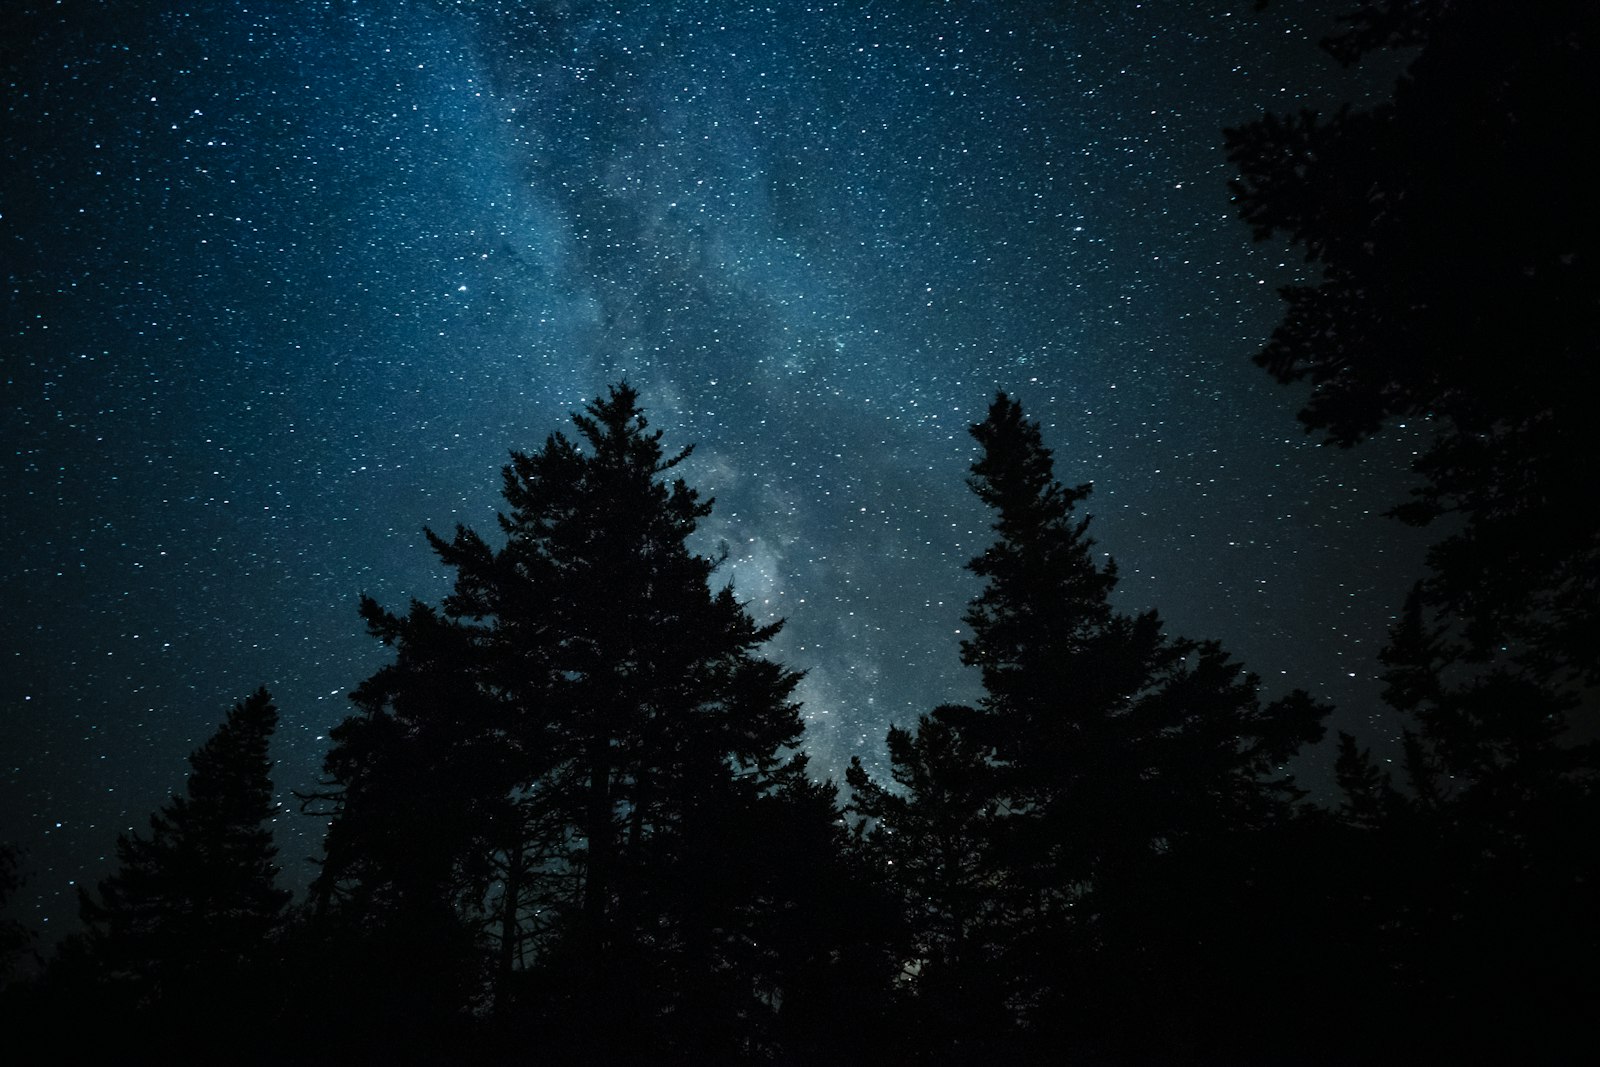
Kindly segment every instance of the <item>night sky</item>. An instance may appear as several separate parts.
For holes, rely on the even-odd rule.
[[[1393,72],[1341,71],[1314,46],[1333,26],[1328,3],[1280,2],[1258,15],[1248,0],[824,3],[361,2],[39,3],[6,4],[1,242],[8,294],[0,382],[0,604],[0,840],[23,846],[28,883],[12,911],[48,937],[75,923],[74,888],[106,873],[118,831],[144,827],[231,703],[266,683],[282,708],[276,781],[291,809],[276,826],[289,883],[304,882],[322,825],[293,813],[289,790],[310,786],[348,692],[386,658],[355,614],[359,591],[397,608],[448,589],[421,528],[493,530],[501,466],[511,448],[531,450],[611,381],[631,380],[670,446],[697,443],[685,477],[718,502],[701,547],[730,546],[727,574],[758,618],[788,617],[771,655],[799,669],[815,770],[836,776],[853,753],[881,768],[885,727],[977,690],[957,658],[963,606],[977,586],[960,566],[990,540],[986,514],[963,484],[974,447],[965,430],[1005,388],[1043,425],[1063,482],[1094,481],[1094,532],[1122,569],[1121,607],[1159,607],[1175,633],[1220,639],[1277,693],[1298,685],[1340,706],[1332,723],[1377,742],[1375,652],[1420,560],[1424,539],[1380,515],[1402,496],[1405,431],[1348,452],[1319,447],[1293,420],[1300,398],[1249,363],[1280,314],[1275,289],[1304,275],[1296,252],[1252,242],[1230,206],[1221,130],[1260,114],[1385,93]],[[1327,749],[1302,762],[1312,782],[1327,778]]]

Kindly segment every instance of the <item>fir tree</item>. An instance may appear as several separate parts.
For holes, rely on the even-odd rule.
[[[1005,974],[1009,987],[989,994],[1007,1005],[1015,1027],[1040,1034],[1048,1016],[1060,1016],[1073,969],[1102,986],[1098,1022],[1147,999],[1173,971],[1201,964],[1182,946],[1197,945],[1234,913],[1224,903],[1208,915],[1200,902],[1217,899],[1222,878],[1246,880],[1260,852],[1242,844],[1288,823],[1299,794],[1283,766],[1301,744],[1318,739],[1325,710],[1298,692],[1263,707],[1257,683],[1215,643],[1170,637],[1154,610],[1130,616],[1112,608],[1116,565],[1096,558],[1088,518],[1075,515],[1090,486],[1064,487],[1054,477],[1052,455],[1018,404],[1002,393],[972,432],[982,449],[969,484],[995,514],[996,541],[968,565],[986,583],[964,617],[972,636],[962,646],[963,662],[980,670],[986,693],[976,710],[925,718],[914,736],[898,732],[890,741],[894,775],[907,789],[897,798],[853,775],[859,813],[880,821],[879,846],[888,857],[909,847],[926,850],[922,863],[902,863],[896,875],[908,897],[920,901],[923,944],[950,943],[936,931],[980,922],[998,941],[985,950],[987,972]],[[960,852],[980,867],[989,895],[980,906],[971,899],[972,876],[937,861],[932,826],[949,823],[952,811],[978,833]],[[1160,937],[1140,925],[1153,916],[1175,925]],[[915,844],[892,844],[901,829],[910,830]],[[1079,993],[1073,1011],[1081,1018],[1090,1002]],[[1239,869],[1222,869],[1225,854]]]
[[[1001,394],[973,433],[984,452],[973,468],[972,488],[995,512],[996,541],[969,565],[987,583],[964,618],[973,634],[962,646],[963,662],[982,671],[981,729],[992,742],[1001,790],[1023,833],[1038,836],[1032,845],[1050,885],[1077,884],[1101,877],[1124,861],[1176,848],[1189,836],[1265,826],[1285,817],[1297,793],[1283,767],[1300,745],[1320,737],[1322,710],[1299,692],[1262,707],[1256,677],[1245,673],[1216,643],[1169,637],[1154,610],[1131,616],[1114,610],[1109,598],[1118,578],[1113,560],[1096,561],[1087,518],[1074,515],[1090,487],[1065,488],[1054,479],[1052,455],[1018,404]]]
[[[1407,50],[1409,60],[1390,101],[1326,114],[1268,115],[1226,133],[1239,214],[1260,239],[1281,236],[1301,247],[1314,273],[1310,282],[1284,288],[1285,316],[1255,361],[1283,382],[1307,381],[1311,387],[1300,420],[1338,445],[1351,446],[1395,424],[1419,435],[1414,468],[1422,484],[1393,514],[1414,525],[1454,515],[1449,533],[1432,551],[1423,601],[1461,624],[1467,650],[1483,657],[1506,645],[1545,675],[1600,683],[1600,660],[1591,651],[1600,632],[1600,527],[1587,517],[1590,488],[1600,481],[1600,452],[1589,429],[1590,392],[1570,385],[1596,346],[1597,225],[1582,161],[1592,155],[1594,133],[1572,119],[1595,100],[1596,20],[1588,0],[1550,0],[1513,13],[1494,0],[1383,0],[1359,5],[1324,47],[1347,66],[1384,49]]]
[[[709,587],[718,560],[692,553],[687,541],[712,507],[680,479],[666,480],[690,450],[668,455],[625,384],[573,416],[579,439],[554,433],[537,453],[514,452],[504,471],[500,548],[461,526],[449,540],[428,532],[433,550],[455,574],[454,590],[438,609],[416,603],[399,616],[364,598],[361,611],[373,633],[396,649],[396,659],[356,690],[357,712],[336,729],[327,768],[334,814],[318,893],[331,910],[402,931],[418,923],[444,944],[471,942],[499,1009],[533,1013],[552,1045],[579,1031],[617,1056],[638,1055],[667,1041],[711,1040],[721,1031],[729,1044],[703,1054],[733,1056],[750,1037],[719,1030],[730,1018],[767,1019],[778,998],[760,990],[776,971],[748,943],[757,899],[744,860],[767,847],[756,828],[781,810],[798,766],[785,757],[803,728],[791,695],[800,676],[757,654],[782,623],[756,624],[728,588]],[[638,1026],[603,1025],[598,1019],[619,1014]]]
[[[947,704],[920,718],[914,730],[890,728],[887,741],[893,788],[873,780],[857,756],[847,770],[858,847],[877,868],[879,878],[895,890],[907,934],[905,965],[917,991],[915,1024],[901,1050],[901,1056],[940,1062],[958,1049],[977,1057],[1009,1026],[1005,1008],[1007,985],[1000,971],[1006,946],[1014,935],[1007,870],[998,852],[1001,809],[989,749],[976,739],[973,708]]]
[[[233,708],[215,734],[189,757],[192,769],[185,793],[174,797],[150,818],[149,835],[125,834],[117,839],[118,870],[100,883],[98,895],[80,892],[81,913],[89,931],[89,947],[105,977],[143,1003],[174,1002],[238,980],[261,964],[291,894],[275,885],[278,870],[270,825],[279,808],[273,797],[268,746],[279,715],[264,687]]]

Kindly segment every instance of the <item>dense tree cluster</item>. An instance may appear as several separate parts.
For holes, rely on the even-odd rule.
[[[686,541],[711,507],[681,480],[664,480],[688,452],[668,458],[625,384],[574,418],[584,446],[555,433],[535,455],[516,453],[504,472],[503,545],[497,550],[468,528],[430,541],[457,578],[441,609],[415,603],[400,617],[365,599],[361,609],[372,632],[396,649],[396,660],[355,691],[359,712],[335,729],[327,765],[331,822],[322,874],[313,888],[314,925],[371,945],[399,944],[387,976],[389,1004],[436,997],[442,962],[465,1007],[480,1000],[498,1021],[546,1034],[544,1048],[580,1040],[589,1054],[608,1060],[658,1054],[713,1061],[754,1056],[774,1043],[783,1004],[833,980],[826,959],[846,949],[847,916],[795,891],[827,872],[848,880],[831,788],[808,779],[794,688],[800,676],[757,654],[781,625],[756,626],[729,588],[710,591],[716,561],[691,553]],[[419,935],[437,950],[420,956],[406,950]]]
[[[961,659],[982,681],[980,701],[940,706],[887,734],[888,781],[853,761],[843,790],[811,776],[795,691],[800,676],[762,653],[782,624],[758,625],[690,539],[713,505],[686,484],[627,384],[614,385],[535,452],[511,454],[496,543],[465,527],[428,541],[455,581],[444,601],[393,611],[364,596],[359,613],[394,658],[358,687],[303,810],[328,824],[318,879],[299,906],[278,888],[268,747],[278,713],[265,689],[240,702],[192,759],[187,788],[117,846],[117,870],[81,899],[83,926],[36,979],[3,988],[12,1040],[125,1061],[492,1063],[1346,1063],[1557,1059],[1582,1035],[1597,988],[1600,746],[1594,739],[1597,526],[1586,515],[1598,464],[1574,381],[1594,342],[1594,225],[1563,103],[1593,101],[1592,31],[1572,2],[1537,5],[1513,22],[1480,0],[1387,0],[1362,7],[1328,48],[1348,63],[1379,47],[1416,50],[1392,103],[1330,116],[1268,117],[1228,134],[1243,219],[1303,245],[1321,280],[1285,291],[1286,318],[1257,362],[1281,379],[1311,382],[1305,424],[1351,446],[1397,419],[1420,419],[1436,437],[1415,465],[1423,484],[1397,515],[1415,523],[1455,514],[1383,650],[1384,700],[1402,751],[1396,776],[1349,734],[1338,738],[1336,807],[1310,803],[1285,768],[1322,734],[1326,710],[1299,691],[1267,701],[1257,680],[1215,643],[1170,634],[1156,611],[1128,614],[1112,604],[1118,570],[1089,537],[1088,486],[1061,485],[1039,427],[1003,392],[977,425],[969,486],[991,513],[994,541],[967,565],[982,585],[966,611]],[[11,971],[31,941],[15,923],[0,929],[0,961]],[[19,885],[16,852],[0,847],[0,896]]]
[[[1390,101],[1362,110],[1268,116],[1226,133],[1240,214],[1261,238],[1278,235],[1300,247],[1321,277],[1283,290],[1286,314],[1256,361],[1283,382],[1308,381],[1312,392],[1299,418],[1337,444],[1350,446],[1399,421],[1432,436],[1414,464],[1422,484],[1395,513],[1418,525],[1450,515],[1455,527],[1434,549],[1423,601],[1459,622],[1470,653],[1484,659],[1504,648],[1546,676],[1566,675],[1600,683],[1593,604],[1600,595],[1600,532],[1583,503],[1600,478],[1600,456],[1588,427],[1589,391],[1580,386],[1600,339],[1596,310],[1600,230],[1586,167],[1598,140],[1588,116],[1600,97],[1593,5],[1584,0],[1549,0],[1512,12],[1495,0],[1386,0],[1361,6],[1327,47],[1346,64],[1383,49],[1416,50]]]
[[[1424,436],[1413,467],[1419,485],[1391,514],[1412,525],[1444,520],[1425,578],[1406,596],[1382,658],[1388,709],[1404,747],[1398,783],[1350,735],[1340,737],[1341,846],[1323,849],[1343,866],[1341,907],[1359,918],[1362,941],[1385,965],[1370,975],[1364,1014],[1430,1051],[1538,1059],[1552,1054],[1597,993],[1591,962],[1600,940],[1594,905],[1600,773],[1600,656],[1600,532],[1588,500],[1600,478],[1600,447],[1589,430],[1584,368],[1597,347],[1597,224],[1584,167],[1596,135],[1582,119],[1600,98],[1592,4],[1560,0],[1511,11],[1491,0],[1385,0],[1360,6],[1325,47],[1346,65],[1388,48],[1411,56],[1391,100],[1364,110],[1266,117],[1227,133],[1240,215],[1262,237],[1288,237],[1320,272],[1314,283],[1284,289],[1285,317],[1255,361],[1282,381],[1311,383],[1301,422],[1350,447],[1397,423]]]

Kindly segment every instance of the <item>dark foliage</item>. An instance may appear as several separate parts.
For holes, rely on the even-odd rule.
[[[1282,767],[1300,745],[1318,739],[1325,711],[1300,692],[1263,707],[1256,682],[1214,644],[1169,637],[1154,611],[1131,617],[1111,608],[1116,566],[1096,560],[1086,518],[1074,515],[1090,487],[1065,488],[1054,479],[1051,454],[1017,403],[1002,394],[972,432],[982,448],[970,485],[995,514],[997,541],[969,564],[986,583],[964,618],[973,636],[963,644],[963,661],[982,672],[986,696],[978,708],[944,707],[921,719],[915,732],[892,730],[888,745],[897,792],[872,782],[858,762],[849,774],[864,842],[901,894],[914,937],[913,983],[927,1021],[918,1028],[930,1063],[1024,1056],[1047,1058],[1060,1041],[1170,1055],[1182,1037],[1150,1031],[1153,1016],[1188,1032],[1206,1023],[1186,1010],[1150,1009],[1152,997],[1189,998],[1234,966],[1207,938],[1229,931],[1236,949],[1241,939],[1237,892],[1269,858],[1261,840],[1291,824],[1297,792]]]
[[[124,834],[117,841],[118,870],[100,883],[98,896],[84,892],[80,897],[91,952],[102,961],[111,981],[126,985],[138,1002],[177,1001],[250,970],[261,959],[291,894],[275,886],[278,870],[270,825],[278,810],[270,779],[269,741],[277,722],[277,711],[264,688],[234,707],[216,733],[189,757],[192,768],[184,794],[174,796],[150,821],[150,835]]]
[[[1522,669],[1468,665],[1440,628],[1426,626],[1420,593],[1414,589],[1383,653],[1387,701],[1410,725],[1403,731],[1403,779],[1397,786],[1348,735],[1342,736],[1338,772],[1345,799],[1342,850],[1349,860],[1337,906],[1362,916],[1361,954],[1335,944],[1329,962],[1362,982],[1399,1017],[1368,1015],[1385,1025],[1371,1036],[1413,1053],[1492,1058],[1527,1057],[1546,1062],[1580,1039],[1581,1020],[1598,991],[1591,962],[1600,950],[1600,919],[1593,906],[1593,887],[1600,870],[1600,796],[1596,744],[1572,739],[1565,719],[1575,700]]]
[[[273,798],[268,747],[279,713],[263,688],[234,707],[213,736],[191,755],[187,788],[151,816],[149,834],[126,833],[117,840],[118,868],[91,893],[79,891],[85,932],[65,943],[36,987],[11,997],[7,1007],[17,1010],[18,1042],[41,1042],[69,1056],[108,1057],[118,1062],[158,1062],[181,1056],[255,1063],[260,1049],[239,1043],[240,1032],[273,1017],[280,1007],[275,943],[290,895],[275,885],[278,871],[270,824],[279,809]]]
[[[363,599],[362,615],[397,657],[354,693],[360,711],[335,729],[327,763],[333,818],[316,895],[324,922],[389,960],[389,943],[407,946],[378,979],[427,988],[449,1019],[488,1012],[500,1032],[532,1034],[551,1055],[626,1060],[654,1056],[721,1062],[770,1055],[812,998],[845,981],[869,937],[825,902],[845,885],[871,890],[843,866],[832,788],[807,781],[803,757],[785,757],[802,733],[792,693],[799,676],[755,654],[782,624],[756,625],[729,589],[708,586],[718,561],[693,554],[685,542],[712,507],[681,481],[664,478],[689,452],[667,457],[625,384],[573,417],[584,447],[556,433],[537,454],[514,453],[504,473],[503,547],[495,549],[469,529],[430,542],[457,579],[441,609],[416,603],[401,617]]]
[[[943,705],[887,738],[892,785],[850,766],[850,804],[806,773],[791,673],[755,653],[777,626],[758,627],[685,541],[710,506],[679,480],[625,386],[576,417],[585,449],[556,434],[536,456],[513,454],[498,550],[465,529],[431,542],[457,579],[446,602],[393,614],[363,599],[362,614],[396,659],[361,685],[329,755],[327,858],[310,902],[286,919],[268,824],[274,812],[266,748],[277,714],[264,690],[245,700],[194,757],[188,789],[118,845],[119,869],[83,901],[88,933],[65,943],[40,981],[4,990],[9,1033],[77,1056],[130,1062],[479,1063],[1345,1063],[1444,1057],[1554,1060],[1575,1038],[1595,993],[1596,751],[1566,728],[1578,696],[1513,656],[1482,664],[1414,591],[1383,655],[1387,700],[1405,720],[1403,778],[1396,782],[1351,736],[1340,736],[1336,773],[1345,798],[1337,812],[1306,807],[1283,765],[1320,732],[1324,711],[1300,692],[1263,705],[1257,682],[1213,643],[1169,636],[1154,611],[1130,616],[1110,604],[1117,573],[1078,512],[1090,488],[1059,485],[1038,428],[1003,394],[973,431],[981,449],[970,485],[994,513],[995,542],[969,565],[985,584],[969,606],[963,657],[985,683],[978,706]]]
[[[1398,421],[1421,426],[1433,439],[1413,465],[1422,484],[1393,514],[1416,525],[1446,517],[1446,535],[1429,553],[1430,575],[1408,595],[1381,659],[1404,771],[1396,781],[1348,736],[1342,738],[1336,771],[1345,798],[1339,825],[1318,829],[1324,853],[1340,857],[1341,876],[1326,880],[1329,908],[1354,919],[1323,953],[1344,987],[1370,990],[1363,1002],[1347,1000],[1346,1041],[1388,1048],[1395,1057],[1555,1061],[1584,1040],[1580,1021],[1599,992],[1591,964],[1600,944],[1593,899],[1600,866],[1595,684],[1600,683],[1600,531],[1588,499],[1600,478],[1600,449],[1589,429],[1585,367],[1596,347],[1596,218],[1585,168],[1596,138],[1587,116],[1600,98],[1593,5],[1567,0],[1516,8],[1480,0],[1387,0],[1362,6],[1327,47],[1344,64],[1389,47],[1415,50],[1390,102],[1331,115],[1269,116],[1228,134],[1241,214],[1260,237],[1287,236],[1322,270],[1319,283],[1285,290],[1286,317],[1256,361],[1284,381],[1307,380],[1313,387],[1301,421],[1349,446]]]
[[[1595,98],[1594,21],[1576,0],[1506,10],[1485,0],[1380,0],[1355,11],[1327,49],[1348,64],[1379,48],[1415,50],[1392,101],[1369,109],[1264,118],[1227,134],[1241,214],[1257,233],[1300,244],[1321,277],[1285,291],[1286,317],[1257,361],[1281,380],[1310,384],[1304,424],[1350,446],[1401,420],[1432,437],[1414,466],[1422,484],[1398,517],[1447,525],[1381,656],[1402,771],[1395,776],[1352,736],[1339,736],[1336,811],[1306,806],[1284,765],[1321,734],[1324,711],[1302,692],[1263,704],[1258,681],[1214,643],[1168,635],[1158,614],[1115,609],[1116,568],[1089,537],[1088,486],[1061,486],[1037,426],[1003,393],[978,425],[970,487],[993,512],[996,541],[968,565],[984,585],[968,608],[962,658],[984,684],[977,706],[944,705],[888,736],[889,784],[851,764],[849,804],[807,774],[793,673],[758,653],[782,624],[758,625],[687,541],[712,507],[685,484],[625,384],[574,416],[576,441],[558,433],[505,467],[500,546],[465,528],[428,540],[456,581],[444,602],[393,612],[364,596],[360,614],[395,659],[358,687],[307,809],[330,820],[322,872],[305,907],[288,916],[276,879],[267,745],[277,714],[264,690],[242,703],[193,759],[188,789],[117,846],[118,870],[82,901],[87,933],[65,942],[41,980],[0,990],[12,1043],[89,1061],[319,1063],[1188,1063],[1557,1062],[1586,1039],[1600,945],[1600,746],[1594,741],[1599,535],[1586,499],[1600,472],[1579,386],[1595,339],[1594,217],[1582,166],[1594,135],[1580,120]],[[0,963],[27,953],[27,931],[0,926]],[[15,855],[0,850],[0,896],[16,889]]]
[[[1285,317],[1256,361],[1284,382],[1307,380],[1313,388],[1300,419],[1338,444],[1351,445],[1395,421],[1421,426],[1434,439],[1414,464],[1422,485],[1394,514],[1419,525],[1449,514],[1457,519],[1432,553],[1426,602],[1463,623],[1468,652],[1483,659],[1505,646],[1549,677],[1567,675],[1600,682],[1600,660],[1591,653],[1600,632],[1593,606],[1600,598],[1600,526],[1588,518],[1590,489],[1600,482],[1600,452],[1588,425],[1587,367],[1597,346],[1597,218],[1587,163],[1597,146],[1593,122],[1584,121],[1600,98],[1594,12],[1587,0],[1555,0],[1512,9],[1491,0],[1389,0],[1362,6],[1328,48],[1347,64],[1378,48],[1417,48],[1390,101],[1368,109],[1266,116],[1227,134],[1240,215],[1260,237],[1285,236],[1321,271],[1320,281],[1284,289]]]

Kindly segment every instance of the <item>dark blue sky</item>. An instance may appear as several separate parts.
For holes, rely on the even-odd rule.
[[[0,417],[0,572],[6,664],[0,675],[0,838],[27,848],[21,919],[46,930],[73,921],[73,885],[103,874],[118,830],[143,826],[231,703],[265,682],[281,705],[277,782],[284,791],[309,785],[348,692],[384,658],[354,613],[360,590],[392,606],[446,589],[420,529],[491,528],[506,451],[533,448],[611,380],[632,380],[670,444],[698,443],[686,477],[719,501],[704,543],[729,542],[728,575],[757,615],[790,619],[771,654],[809,672],[801,690],[818,770],[836,773],[852,753],[879,761],[886,726],[975,691],[957,659],[961,610],[975,588],[960,566],[988,541],[987,519],[963,484],[973,450],[965,431],[1001,388],[1044,424],[1063,481],[1094,481],[1095,535],[1122,567],[1121,605],[1160,608],[1176,633],[1220,639],[1276,692],[1298,685],[1341,706],[1334,725],[1360,730],[1375,704],[1376,647],[1420,560],[1419,539],[1379,515],[1399,498],[1407,443],[1390,437],[1349,453],[1316,447],[1292,419],[1299,400],[1248,362],[1279,316],[1275,288],[1298,277],[1297,255],[1251,240],[1231,211],[1220,129],[1260,113],[1358,99],[1384,78],[1336,69],[1313,45],[1331,26],[1327,3],[1095,2],[890,3],[228,2],[196,4],[63,2],[8,4],[5,20],[5,162],[0,233],[8,281]],[[320,828],[287,814],[277,828],[284,863],[300,879]]]

